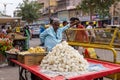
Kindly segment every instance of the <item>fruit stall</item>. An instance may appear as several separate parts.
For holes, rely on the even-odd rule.
[[[27,51],[22,51],[16,48],[13,48],[7,51],[5,51],[7,56],[9,66],[10,65],[11,66],[15,66],[15,64],[9,60],[11,59],[18,60],[18,61],[27,65],[31,65],[38,64],[36,65],[40,64],[40,63],[42,59],[47,53],[45,50],[45,48],[37,46],[37,47],[32,48],[34,47],[29,48]]]
[[[5,51],[11,50],[9,49],[16,47],[14,48],[19,48],[21,50],[25,50],[26,46],[27,45],[23,45],[25,44],[26,37],[25,37],[18,33],[15,33],[14,30],[10,30],[12,31],[12,33],[6,34],[0,33],[0,63],[2,63],[6,62],[6,55]],[[11,28],[14,29],[15,26],[19,24],[20,24],[21,20],[21,17],[0,17],[0,25],[6,25],[6,27],[9,26],[13,27]]]

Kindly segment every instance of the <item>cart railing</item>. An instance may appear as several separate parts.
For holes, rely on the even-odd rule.
[[[115,49],[116,48],[120,47],[120,32],[119,28],[104,28],[88,29],[83,29],[71,28],[66,31],[67,39],[68,43],[73,46],[80,46],[84,47],[97,48],[111,50],[113,52],[113,56],[114,58],[113,62],[117,63],[116,57],[117,59],[117,53]]]

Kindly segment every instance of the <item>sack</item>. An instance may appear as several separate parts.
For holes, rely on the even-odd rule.
[[[86,48],[84,52],[84,56],[87,58],[92,58],[97,59],[98,58],[94,48]]]

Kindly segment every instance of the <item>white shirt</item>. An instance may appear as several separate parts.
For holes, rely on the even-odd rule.
[[[93,29],[91,25],[88,25],[86,29]]]
[[[92,36],[95,38],[95,35],[94,30],[90,30]],[[86,29],[92,29],[94,28],[90,25],[88,25]],[[87,32],[90,37],[90,34],[88,32],[87,30]]]
[[[6,30],[4,29],[2,29],[2,33],[7,34]]]

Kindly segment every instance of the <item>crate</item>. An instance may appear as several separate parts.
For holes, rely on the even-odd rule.
[[[33,54],[29,54],[21,55],[19,53],[18,57],[18,61],[24,64],[29,65],[39,65],[41,62],[43,58],[43,57],[47,55],[47,53],[41,53],[43,54],[39,53],[38,54],[34,53],[31,53]]]

